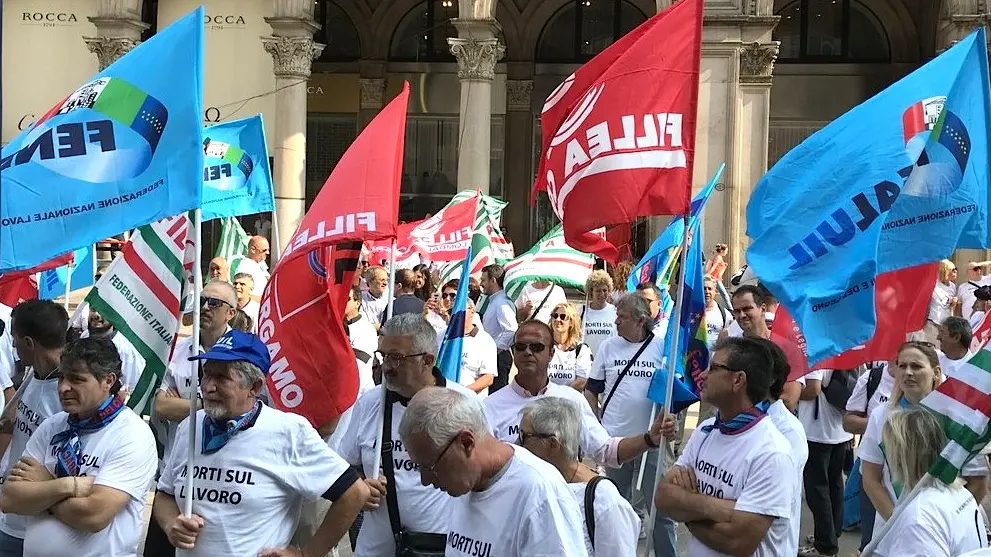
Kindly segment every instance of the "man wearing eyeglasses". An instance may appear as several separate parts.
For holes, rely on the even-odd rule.
[[[354,553],[355,557],[377,557],[397,554],[395,532],[405,531],[399,542],[406,547],[433,548],[442,554],[448,530],[450,495],[421,483],[421,470],[411,458],[399,436],[399,425],[410,399],[423,388],[440,386],[475,399],[475,394],[462,386],[446,380],[435,366],[438,348],[435,330],[421,315],[403,314],[393,317],[381,328],[376,358],[381,360],[382,384],[360,396],[352,410],[350,424],[339,445],[339,452],[350,464],[359,468],[370,490],[370,495],[364,506],[364,516]],[[381,469],[373,469],[381,426],[384,451]],[[396,509],[396,524],[391,520],[389,508],[390,490]],[[384,395],[388,399],[383,413]]]
[[[269,242],[264,236],[253,236],[249,241],[247,256],[236,256],[231,259],[229,267],[230,276],[235,276],[239,273],[248,273],[254,278],[252,297],[255,301],[259,301],[270,276],[266,260],[270,252]]]
[[[233,286],[226,282],[214,281],[203,286],[200,299],[200,341],[199,350],[194,350],[192,337],[181,338],[176,344],[172,358],[155,399],[152,423],[163,446],[160,450],[163,462],[168,458],[178,426],[189,414],[190,399],[198,395],[193,390],[193,378],[199,371],[199,366],[188,358],[211,349],[219,338],[231,330],[229,323],[236,313],[237,296]],[[150,521],[147,548],[153,549],[154,555],[175,554],[155,520]],[[198,401],[198,407],[202,407],[202,402]]]

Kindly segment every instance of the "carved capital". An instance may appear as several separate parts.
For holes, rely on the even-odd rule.
[[[90,52],[97,55],[100,72],[122,56],[134,48],[141,42],[125,37],[82,37]]]
[[[532,110],[531,97],[533,89],[533,80],[507,80],[507,110],[514,112],[529,112]]]
[[[386,81],[385,79],[375,79],[361,78],[359,81],[361,94],[360,103],[360,108],[363,110],[369,109],[374,110],[381,109],[384,104],[384,100]]]
[[[779,41],[764,44],[757,42],[746,45],[742,48],[740,55],[741,64],[740,78],[742,83],[765,84],[770,84],[774,65],[779,51]]]
[[[494,79],[495,74],[494,70],[496,63],[505,55],[505,47],[495,38],[487,39],[463,38],[449,38],[448,42],[452,53],[456,58],[459,66],[458,77],[462,80],[475,80],[490,81]]]
[[[315,43],[310,37],[284,36],[278,36],[262,37],[265,51],[272,55],[274,62],[274,73],[276,77],[307,79],[311,75],[311,62],[319,56],[325,45]]]

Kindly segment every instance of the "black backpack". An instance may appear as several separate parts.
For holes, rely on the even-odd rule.
[[[855,370],[833,370],[829,384],[823,387],[822,391],[828,403],[841,411],[845,411],[847,402],[852,394],[857,382],[859,375]]]

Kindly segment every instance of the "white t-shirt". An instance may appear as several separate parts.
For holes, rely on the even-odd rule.
[[[340,417],[334,431],[326,440],[329,447],[340,455],[341,451],[341,443],[350,426],[353,414],[354,406],[353,405],[343,412]],[[371,361],[365,363],[356,357],[356,363],[358,367],[359,377],[359,385],[358,398],[369,391],[375,388]]]
[[[589,306],[585,306],[583,318],[583,327],[584,335],[583,340],[591,350],[591,354],[594,356],[602,342],[611,337],[617,335],[615,326],[616,314],[616,307],[607,303],[602,309],[598,310],[594,309]]]
[[[245,256],[234,256],[229,263],[230,268],[229,275],[232,279],[236,274],[245,273],[252,275],[253,283],[252,296],[260,297],[263,293],[270,276],[266,262],[259,263]]]
[[[98,431],[80,434],[80,441],[83,455],[80,464],[80,476],[95,476],[94,484],[115,489],[130,496],[126,506],[113,518],[108,527],[96,533],[75,530],[47,512],[28,517],[24,546],[24,557],[44,557],[69,553],[76,557],[134,556],[143,533],[143,514],[148,494],[148,488],[154,477],[157,467],[157,452],[151,431],[142,418],[128,408],[124,408],[115,419]],[[68,413],[60,412],[44,422],[29,441],[24,454],[42,463],[54,476],[56,460],[50,443],[54,435],[67,430]]]
[[[522,388],[515,382],[491,395],[483,401],[483,409],[488,423],[497,439],[511,443],[517,443],[523,410],[528,403],[535,399],[550,396],[567,399],[578,405],[582,416],[582,425],[579,440],[582,453],[597,462],[604,463],[610,436],[599,422],[582,394],[572,388],[549,382],[543,392],[533,397],[523,397],[517,390]],[[646,427],[641,433],[646,432]]]
[[[332,451],[305,418],[263,406],[254,425],[238,433],[221,449],[210,454],[196,454],[192,512],[204,518],[205,525],[196,541],[195,550],[176,550],[177,557],[193,556],[212,557],[223,555],[257,555],[262,549],[287,547],[296,527],[302,502],[317,500],[333,486],[346,490],[351,484],[337,484],[353,473],[345,461]],[[176,441],[158,482],[158,490],[174,495],[179,509],[183,509],[187,497],[185,476],[188,455],[185,447],[189,425],[188,417],[178,427]],[[204,411],[200,410],[196,415],[197,440],[202,439]]]
[[[962,487],[947,488],[942,486],[932,486],[922,490],[908,505],[898,520],[894,530],[880,542],[876,554],[880,557],[955,557],[987,546],[987,525],[975,499],[969,491]]]
[[[515,453],[501,476],[484,491],[472,492],[452,500],[450,507],[450,523],[445,556],[452,557],[496,556],[501,557],[587,557],[588,553],[583,539],[584,529],[579,509],[570,490],[558,470],[521,447],[513,446]]]
[[[462,360],[459,383],[465,386],[471,385],[482,375],[497,376],[497,351],[495,342],[492,337],[480,328],[476,328],[474,335],[465,335],[462,340]],[[438,333],[438,348],[443,342],[446,331]],[[488,393],[487,387],[476,395],[484,398]]]
[[[791,447],[769,418],[765,418],[743,433],[728,436],[715,429],[706,434],[701,426],[712,425],[716,418],[709,418],[693,432],[676,464],[694,469],[700,494],[736,501],[735,510],[774,517],[771,525],[752,557],[779,557],[796,555],[798,548],[793,544],[793,521],[800,518],[793,514],[795,491],[801,489],[801,482],[795,473],[795,464],[790,455]],[[688,554],[692,557],[729,557],[708,547],[694,537],[689,540]]]
[[[132,392],[136,386],[145,367],[145,360],[129,340],[122,334],[118,331],[114,331],[110,338],[111,342],[115,345],[122,362],[122,383],[126,386],[128,393]],[[82,333],[81,338],[85,338],[89,337],[89,330]]]
[[[419,469],[409,458],[407,451],[399,436],[399,425],[406,409],[400,402],[392,402],[392,437],[393,461],[400,518],[403,525],[411,531],[426,533],[447,534],[452,497],[434,487],[422,485]],[[380,384],[360,397],[352,409],[351,422],[340,444],[340,454],[352,466],[361,466],[365,478],[376,478],[385,474],[371,468],[376,454],[375,446],[379,437],[378,421],[383,401],[383,388]],[[355,557],[375,557],[395,554],[395,548],[387,506],[384,499],[378,509],[365,512],[355,551]],[[462,386],[446,381],[444,386],[474,399],[475,394]]]
[[[794,466],[793,473],[799,486],[802,482],[805,465],[808,459],[809,448],[807,438],[802,424],[799,419],[792,414],[781,399],[773,403],[768,410],[768,417],[789,444],[791,450],[790,454]],[[787,547],[799,547],[801,525],[800,520],[793,520],[791,526]],[[791,516],[800,517],[802,510],[802,490],[799,488],[794,491]]]
[[[863,461],[882,466],[882,482],[892,500],[898,501],[893,487],[889,468],[886,463],[884,455],[880,445],[883,427],[892,408],[892,404],[888,403],[878,407],[869,417],[866,430],[857,449],[857,456]],[[988,471],[986,460],[982,455],[972,459],[965,464],[960,475],[965,478],[969,477],[986,476]],[[876,512],[874,530],[875,535],[883,527],[885,520],[880,514]]]
[[[562,385],[569,386],[579,377],[588,377],[592,366],[592,352],[589,346],[580,343],[575,349],[567,351],[555,346],[555,352],[548,365],[548,377],[552,382]]]
[[[815,400],[803,400],[799,402],[798,417],[804,428],[808,442],[835,445],[849,441],[854,437],[843,429],[843,414],[841,410],[835,407],[826,400],[825,393],[821,391]],[[807,380],[820,380],[824,391],[834,372],[829,370],[815,370],[803,377]]]
[[[5,480],[12,466],[23,456],[30,437],[44,421],[63,410],[58,394],[58,380],[54,378],[43,381],[34,377],[24,391],[18,405],[13,435],[2,461],[2,475]],[[13,537],[23,539],[29,517],[15,514],[3,513],[0,516],[0,530]],[[32,374],[33,370],[29,367],[25,374]]]
[[[880,381],[870,401],[867,401],[867,393],[870,371],[861,374],[850,397],[847,402],[846,411],[862,413],[870,416],[876,408],[888,402],[894,385],[894,379],[889,371],[887,363],[875,365],[883,365],[883,369]]]
[[[950,316],[949,307],[951,298],[955,297],[957,293],[957,287],[954,283],[946,284],[937,280],[930,300],[928,314],[928,319],[938,325],[942,324],[945,319]]]
[[[195,354],[191,337],[185,337],[178,340],[174,349],[173,354],[159,389],[161,391],[172,389],[178,392],[181,398],[188,400],[197,395],[194,389],[194,379],[198,373],[198,362],[188,360],[189,357]],[[178,422],[166,420],[153,415],[152,419],[164,449],[162,460],[163,464],[168,458],[171,451],[179,424]]]
[[[578,504],[585,529],[585,544],[590,557],[625,556],[636,556],[641,527],[641,520],[632,507],[620,494],[614,483],[604,479],[596,484],[593,513],[596,536],[594,549],[587,531],[585,496],[587,483],[572,483],[568,485]]]
[[[655,369],[663,369],[663,336],[654,336],[647,348],[638,356],[618,385],[601,418],[602,425],[611,436],[620,437],[641,434],[648,430],[653,402],[646,397]],[[593,362],[590,379],[605,381],[603,396],[607,396],[612,389],[619,375],[643,344],[643,341],[633,342],[628,341],[623,337],[618,335],[603,342]]]
[[[937,351],[938,361],[943,373],[944,377],[956,377],[958,370],[968,363],[973,354],[969,352],[962,358],[955,360],[949,358],[946,354],[940,350]]]
[[[722,330],[735,323],[731,311],[723,309],[719,305],[714,303],[712,307],[706,307],[706,315],[707,340],[710,350],[714,347]]]
[[[383,291],[382,295],[376,299],[370,292],[364,292],[362,297],[361,306],[361,312],[373,327],[383,325],[379,322],[381,317],[388,305],[389,299],[389,295],[387,291]]]
[[[532,318],[546,323],[550,323],[550,315],[555,307],[559,304],[563,304],[568,302],[565,293],[561,287],[553,283],[548,287],[540,289],[535,288],[531,282],[524,286],[516,301],[516,305],[518,309],[522,309],[526,304],[527,301],[532,301],[532,306],[531,313],[540,308],[538,312]],[[530,316],[524,316],[525,319]],[[543,305],[540,304],[544,301]]]
[[[360,350],[373,357],[378,345],[378,334],[374,327],[363,314],[359,314],[357,320],[347,324],[347,328],[351,346],[355,349]]]

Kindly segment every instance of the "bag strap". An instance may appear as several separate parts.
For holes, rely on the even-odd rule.
[[[587,309],[587,304],[586,304],[582,306],[582,309],[580,319],[581,322],[584,326],[584,316]],[[2,334],[2,329],[0,329],[0,334]]]
[[[595,494],[597,486],[602,480],[613,481],[604,476],[596,476],[586,484],[584,496],[584,506],[586,526],[593,550],[595,546],[595,525],[594,508]]]
[[[653,331],[648,335],[634,355],[619,374],[616,380],[602,405],[600,412],[600,421],[603,415],[604,417],[605,410],[615,393],[621,381],[628,373],[631,367],[636,360],[643,352],[654,337]]]
[[[399,512],[395,481],[394,465],[392,445],[392,411],[394,403],[387,389],[383,401],[385,405],[383,415],[382,457],[383,471],[387,481],[386,490],[386,499],[391,527],[398,547],[399,538],[402,531],[402,526]]]
[[[549,288],[547,293],[540,303],[527,319],[534,319],[539,312],[545,304],[551,295],[553,291],[555,284],[552,283]]]
[[[866,414],[871,400],[879,387],[884,369],[883,365],[876,365],[871,367],[869,374],[867,385],[867,394],[864,413]]]
[[[358,359],[367,365],[372,358],[373,356],[359,349],[353,348],[353,351]]]

